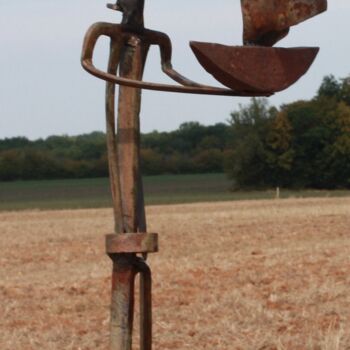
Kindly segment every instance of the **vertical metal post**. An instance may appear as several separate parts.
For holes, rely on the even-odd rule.
[[[142,212],[138,203],[143,200],[142,188],[140,188],[140,120],[141,96],[141,90],[124,86],[120,86],[119,91],[118,114],[118,131],[117,135],[118,141],[118,155],[120,174],[120,180],[123,218],[124,232],[138,232],[140,223],[145,218],[139,217]],[[139,37],[131,36],[121,51],[119,70],[120,77],[141,80],[144,69],[144,65],[148,50],[148,46],[141,43]]]
[[[141,90],[133,88],[121,86],[119,90],[118,109],[117,141],[111,134],[109,142],[113,142],[111,156],[112,171],[111,180],[111,185],[115,198],[114,211],[116,223],[114,232],[124,234],[146,231],[146,225],[140,166],[140,120]],[[135,253],[126,254],[110,254],[113,261],[112,297],[111,305],[110,344],[110,350],[132,350],[133,317],[134,313],[134,286],[136,273],[141,272],[140,294],[141,298],[141,350],[150,350],[152,345],[151,325],[146,323],[151,321],[151,305],[146,303],[151,303],[151,275],[148,266],[144,263],[139,263]],[[119,77],[141,80],[143,73],[144,65],[148,50],[148,46],[142,44],[138,38],[131,36],[119,52],[111,45],[111,54],[109,66],[109,71],[115,74],[117,70],[117,62],[119,62]],[[115,91],[111,84],[107,82],[107,120],[112,126],[111,130],[115,129],[112,119],[114,120],[114,97]]]

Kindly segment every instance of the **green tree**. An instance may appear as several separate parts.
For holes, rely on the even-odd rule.
[[[242,107],[238,111],[231,113],[232,139],[230,147],[231,151],[227,153],[231,158],[225,160],[225,169],[228,174],[235,182],[236,186],[241,188],[266,186],[269,182],[269,168],[266,159],[266,136],[268,132],[271,119],[275,116],[277,112],[275,108],[270,108],[266,99],[261,99],[253,98],[248,106]]]
[[[320,159],[322,159],[322,152],[329,136],[329,131],[324,122],[324,114],[319,110],[317,102],[313,101],[298,101],[282,107],[282,111],[287,117],[292,127],[291,149],[293,150],[293,165],[291,168],[290,176],[292,180],[290,185],[296,187],[318,187],[316,184],[323,182],[323,175],[320,168]]]
[[[0,153],[0,181],[9,181],[21,178],[22,170],[22,161],[23,157],[21,151],[17,149],[13,149],[11,150],[7,150]]]
[[[266,152],[266,161],[270,170],[270,183],[274,186],[290,186],[294,180],[289,176],[294,162],[295,152],[292,146],[292,127],[286,113],[282,111],[276,114],[269,125],[266,142],[267,143]]]
[[[164,172],[163,159],[161,155],[156,151],[152,149],[148,148],[149,149],[142,149],[141,152],[141,165],[142,173],[145,175],[158,175]]]
[[[336,79],[333,75],[325,76],[320,87],[318,91],[318,97],[323,97],[339,99],[341,95],[342,84],[338,81]]]
[[[204,149],[196,154],[193,159],[193,164],[196,172],[203,173],[218,173],[223,171],[223,153],[220,149],[214,148],[209,149]]]
[[[332,115],[333,117],[332,133],[330,142],[325,146],[324,155],[323,169],[325,176],[326,187],[337,188],[335,187],[350,188],[350,106],[349,106],[343,102],[340,102]]]

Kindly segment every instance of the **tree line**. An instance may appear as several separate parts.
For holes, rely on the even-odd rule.
[[[43,139],[32,141],[24,137],[9,138],[0,141],[0,181],[26,180],[54,179],[108,177],[108,166],[105,134],[101,132],[94,132],[89,134],[77,136],[53,136]],[[229,139],[230,127],[225,124],[217,124],[213,126],[204,126],[195,122],[181,124],[178,130],[170,132],[160,132],[156,131],[141,135],[141,166],[144,175],[179,174],[223,172],[223,159],[224,151]]]
[[[323,81],[315,97],[307,101],[300,101],[283,105],[278,109],[274,107],[270,107],[265,99],[253,99],[250,105],[231,114],[231,127],[232,133],[230,151],[226,158],[226,170],[239,188],[280,186],[291,188],[317,188],[321,189],[350,188],[350,78],[336,80],[333,76],[326,76]]]
[[[249,104],[232,113],[227,123],[219,123],[212,126],[205,126],[195,122],[184,123],[177,130],[170,132],[153,132],[141,135],[141,161],[143,174],[148,175],[226,172],[233,180],[236,187],[243,188],[269,187],[274,186],[304,188],[350,188],[350,78],[336,80],[333,76],[326,76],[323,81],[315,97],[310,100],[305,100],[283,105],[279,109],[269,105],[266,99],[252,98]],[[105,134],[100,131],[78,136],[53,136],[43,139],[32,141],[24,137],[19,137],[0,140],[0,181],[104,177],[108,176]]]

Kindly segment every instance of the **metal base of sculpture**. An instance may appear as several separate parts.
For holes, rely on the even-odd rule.
[[[151,270],[143,259],[135,255],[139,253],[144,254],[153,253],[158,251],[158,234],[151,234],[129,233],[127,234],[111,234],[106,236],[106,252],[113,261],[112,286],[111,312],[110,331],[110,349],[131,349],[132,345],[132,336],[133,326],[135,277],[140,274],[140,350],[151,350],[152,346],[152,289]]]

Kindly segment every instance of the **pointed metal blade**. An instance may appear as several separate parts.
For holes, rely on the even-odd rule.
[[[327,0],[241,0],[244,27],[243,34],[243,38],[244,44],[250,44],[268,46],[272,46],[278,41],[287,35],[290,27],[319,14],[327,10]]]

